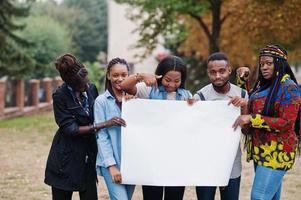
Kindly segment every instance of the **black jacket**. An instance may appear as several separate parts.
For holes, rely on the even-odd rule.
[[[79,136],[78,133],[79,126],[92,125],[94,120],[93,113],[93,107],[94,101],[98,94],[96,87],[92,84],[89,85],[89,89],[87,91],[89,105],[90,115],[86,113],[79,103],[75,101],[71,93],[66,84],[64,84],[53,93],[53,107],[55,119],[56,122],[59,127],[54,137],[47,161],[45,173],[45,183],[56,188],[68,191],[84,191],[86,186],[85,187],[87,181],[96,181],[97,179],[95,168],[97,149],[96,139],[94,134],[88,134],[84,136]]]

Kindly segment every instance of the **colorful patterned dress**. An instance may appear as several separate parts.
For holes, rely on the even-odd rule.
[[[250,119],[251,123],[247,138],[247,161],[253,160],[255,164],[275,169],[288,170],[292,168],[295,159],[297,148],[297,137],[295,131],[295,123],[298,113],[301,100],[300,99],[300,92],[298,86],[290,79],[289,75],[286,74],[282,79],[276,96],[274,117],[262,115],[265,101],[269,92],[269,88],[252,94],[249,101],[249,106],[251,115]]]

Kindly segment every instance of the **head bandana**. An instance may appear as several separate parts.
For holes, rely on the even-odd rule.
[[[269,56],[279,58],[286,60],[287,60],[287,53],[282,50],[278,47],[274,45],[267,45],[267,46],[261,49],[260,50],[260,56],[259,54],[260,58],[262,56]]]

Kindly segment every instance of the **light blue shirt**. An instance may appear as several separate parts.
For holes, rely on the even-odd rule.
[[[185,100],[192,97],[191,93],[187,90],[186,89],[178,88],[177,89],[175,92],[172,92],[168,93],[164,87],[162,85],[157,88],[148,86],[143,82],[141,82],[136,85],[137,90],[136,94],[135,94],[137,98],[148,99],[170,100]]]
[[[97,172],[100,173],[99,167],[106,167],[106,168],[110,166],[115,165],[120,169],[121,155],[121,126],[110,126],[112,127],[100,129],[96,134],[98,150],[97,158],[96,163]],[[107,121],[114,117],[121,117],[121,111],[119,107],[115,104],[115,99],[107,89],[103,94],[98,96],[95,101],[94,108],[94,123],[98,123]]]
[[[167,98],[168,93],[165,89],[164,86],[159,86],[158,89],[154,88],[152,88],[150,93],[149,96],[150,99],[155,99],[166,100]],[[181,88],[177,88],[176,93],[175,100],[185,100],[193,96],[192,95],[188,90],[186,90]]]

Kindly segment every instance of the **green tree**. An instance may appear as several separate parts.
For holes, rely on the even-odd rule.
[[[63,5],[72,9],[79,11],[85,15],[76,14],[79,16],[74,16],[75,20],[71,22],[69,27],[73,30],[73,39],[75,43],[79,50],[79,54],[82,60],[89,61],[95,61],[97,56],[101,52],[107,52],[107,5],[106,0],[84,0],[86,1],[78,0],[64,0]]]
[[[8,39],[11,39],[16,42],[20,44],[29,44],[22,38],[15,34],[16,29],[17,30],[21,30],[25,27],[24,26],[23,24],[18,24],[14,22],[14,18],[26,17],[29,13],[29,7],[25,7],[21,5],[17,6],[15,1],[11,0],[2,0],[0,3],[0,14],[1,12],[0,19],[0,34],[1,40],[2,42],[0,47],[3,47]]]
[[[3,76],[12,76],[18,78],[22,78],[33,69],[35,65],[35,61],[32,59],[22,51],[20,46],[15,44],[16,43],[9,41],[11,42],[6,42],[5,46],[1,49],[0,58],[0,78]]]
[[[115,0],[119,3],[125,3],[135,7],[140,11],[131,15],[131,19],[138,21],[141,25],[138,29],[141,37],[138,46],[145,46],[146,44],[150,51],[155,47],[159,40],[160,35],[168,39],[172,38],[175,43],[183,41],[187,35],[184,28],[185,16],[194,19],[198,23],[198,27],[204,32],[209,43],[209,47],[208,52],[211,53],[219,51],[219,39],[222,25],[228,16],[228,14],[222,15],[221,9],[224,1],[220,0],[167,0],[163,1],[159,0],[154,0],[150,1],[146,0]],[[212,19],[212,23],[206,23],[204,20],[203,15],[210,13]]]
[[[89,78],[91,82],[95,84],[98,89],[98,90],[100,93],[104,91],[105,80],[106,76],[106,71],[105,67],[100,64],[100,62],[92,62],[94,63],[89,62],[85,62],[84,64],[87,68],[89,74]]]
[[[51,76],[57,75],[52,63],[55,58],[59,55],[63,53],[68,52],[72,49],[71,40],[67,28],[51,18],[47,16],[36,16],[34,17],[30,17],[25,20],[26,25],[27,24],[26,28],[19,34],[33,44],[30,48],[23,49],[26,55],[35,60],[35,64],[34,75],[31,70],[31,72],[28,76],[36,78],[40,77]]]
[[[16,23],[16,19],[19,18],[28,16],[29,12],[29,4],[18,4],[17,1],[11,0],[2,0],[0,3],[0,48],[0,77],[5,75],[9,75],[21,77],[26,70],[26,66],[30,67],[34,62],[19,49],[20,46],[26,47],[30,44],[24,39],[16,34],[16,31],[24,29],[24,24],[20,24]]]
[[[160,36],[164,38],[164,45],[180,56],[186,59],[189,67],[188,84],[189,88],[196,88],[198,84],[205,80],[206,68],[205,61],[208,55],[217,51],[224,51],[229,55],[233,65],[238,66],[248,65],[254,69],[257,64],[257,53],[259,48],[269,43],[279,43],[285,46],[289,51],[290,59],[295,61],[300,60],[300,46],[301,30],[300,22],[301,0],[247,0],[243,1],[229,0],[167,0],[163,1],[157,0],[115,0],[119,3],[125,3],[138,9],[138,12],[129,13],[132,19],[137,21],[141,26],[137,29],[140,34],[140,38],[138,46],[147,46],[148,50],[152,50],[159,41]]]
[[[87,61],[92,62],[96,61],[99,52],[107,52],[107,13],[106,0],[65,0],[60,4],[52,0],[53,1],[38,2],[34,5],[31,13],[35,16],[49,16],[57,21],[61,24],[67,26],[72,40],[73,46],[73,53],[83,61]]]

